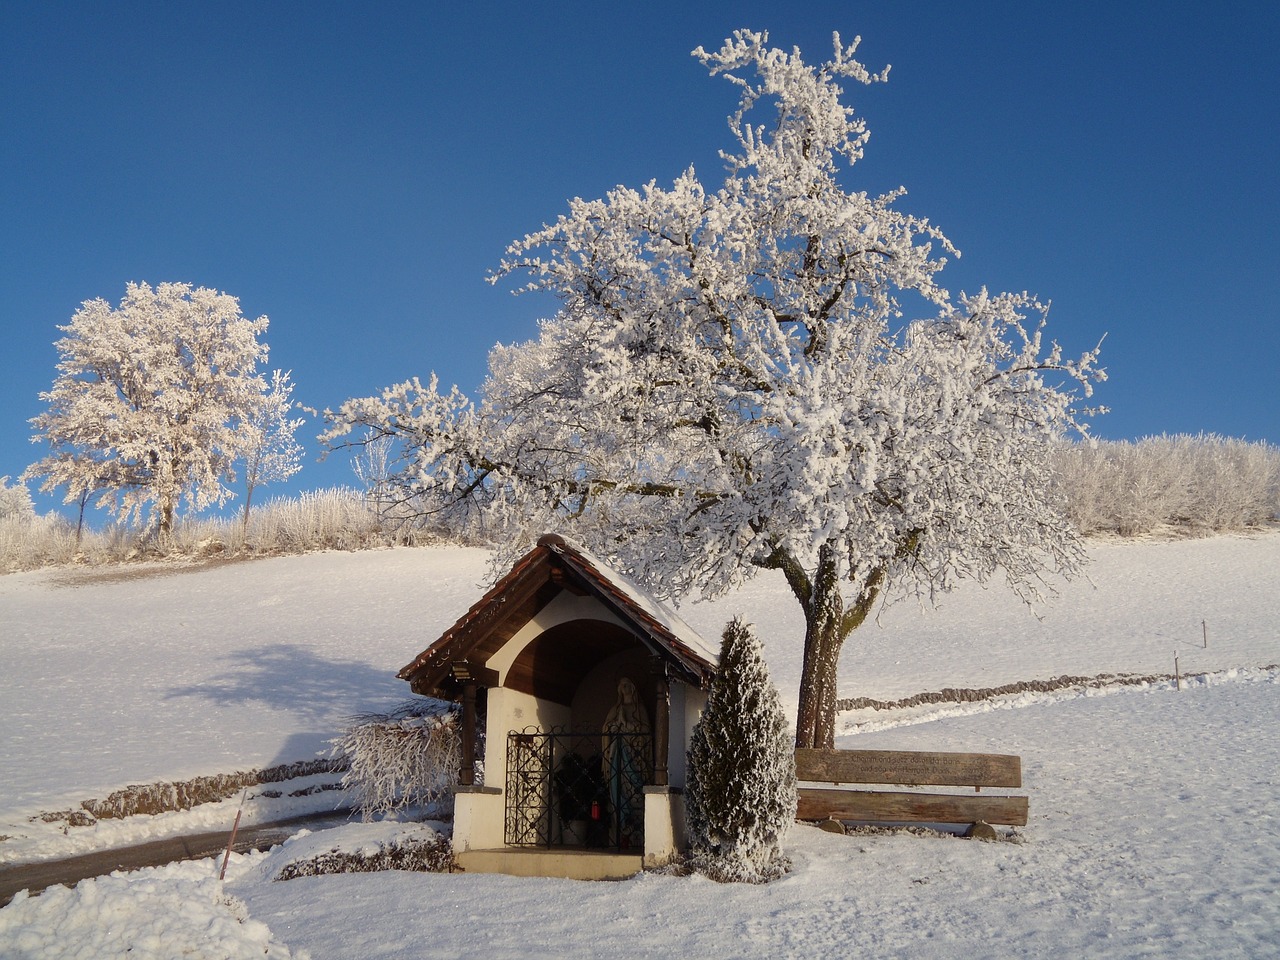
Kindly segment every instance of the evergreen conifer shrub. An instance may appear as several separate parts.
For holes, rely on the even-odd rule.
[[[720,881],[764,882],[786,873],[790,863],[782,856],[781,844],[796,814],[794,749],[777,690],[770,680],[757,638],[750,627],[737,618],[728,625],[723,635],[719,664],[704,713],[692,732],[685,800],[692,867]]]

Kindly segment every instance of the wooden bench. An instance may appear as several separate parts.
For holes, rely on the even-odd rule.
[[[1028,797],[1016,795],[980,795],[983,788],[1022,788],[1021,761],[1019,756],[1007,755],[905,751],[796,749],[796,780],[803,782],[841,784],[837,787],[799,786],[797,820],[828,820],[876,823],[910,823],[1026,825],[1028,817]],[[939,793],[855,789],[847,785],[876,785],[973,787],[975,794]]]

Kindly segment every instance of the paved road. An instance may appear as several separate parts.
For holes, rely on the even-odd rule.
[[[0,906],[7,904],[17,892],[27,889],[35,894],[56,883],[72,886],[81,880],[108,874],[116,870],[131,870],[183,860],[208,858],[225,852],[230,831],[220,831],[171,838],[54,861],[17,865],[0,868]],[[240,828],[233,849],[238,852],[266,849],[283,841],[303,827],[314,829],[348,822],[348,813],[338,811],[304,816]]]

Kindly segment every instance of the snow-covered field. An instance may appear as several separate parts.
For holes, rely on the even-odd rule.
[[[1038,620],[1000,589],[964,588],[931,612],[900,601],[849,641],[841,666],[841,695],[893,699],[946,687],[984,687],[1069,674],[1172,673],[1175,653],[1190,684],[1017,695],[986,703],[845,714],[841,746],[1016,752],[1022,755],[1032,820],[1015,841],[992,844],[907,835],[836,836],[797,826],[788,849],[796,868],[786,879],[761,887],[719,886],[702,879],[647,875],[612,885],[479,876],[391,873],[269,881],[284,861],[314,848],[364,843],[363,824],[303,836],[270,853],[233,858],[225,885],[215,880],[220,863],[205,861],[104,878],[17,901],[0,911],[0,957],[154,956],[235,957],[627,956],[1184,957],[1262,958],[1280,955],[1280,782],[1280,555],[1280,534],[1193,541],[1093,544],[1090,580],[1067,584]],[[393,676],[479,596],[487,556],[465,549],[417,549],[260,560],[197,570],[46,571],[0,577],[0,831],[0,862],[32,860],[209,825],[229,828],[236,800],[194,812],[67,830],[28,819],[123,786],[283,763],[315,756],[351,713],[390,707],[408,692]],[[681,614],[710,638],[737,611],[756,622],[785,702],[795,705],[800,619],[782,582],[762,578],[734,597],[683,607]]]

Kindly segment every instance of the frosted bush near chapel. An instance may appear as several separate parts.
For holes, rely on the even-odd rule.
[[[333,741],[334,754],[347,760],[350,765],[342,785],[351,792],[364,821],[414,805],[430,805],[454,789],[462,756],[456,718],[453,712],[436,701],[415,701],[387,714],[370,714],[356,717],[341,737]]]
[[[752,628],[737,618],[724,630],[718,668],[703,712],[692,732],[689,749],[689,775],[685,793],[691,865],[716,880],[762,882],[781,876],[789,868],[781,846],[795,818],[797,802],[794,750],[778,691],[770,679],[759,642]]]
[[[933,596],[964,577],[986,581],[1001,575],[1027,601],[1038,599],[1047,574],[1072,574],[1086,557],[1051,484],[1050,444],[1087,426],[1077,403],[1102,376],[1095,349],[1073,360],[1044,338],[1046,307],[1027,294],[949,294],[934,279],[954,248],[935,225],[897,209],[903,190],[877,196],[846,190],[841,181],[864,154],[868,128],[842,101],[842,80],[871,84],[888,76],[870,73],[835,36],[833,59],[817,67],[768,44],[765,34],[739,30],[714,54],[699,48],[692,55],[739,91],[723,184],[708,189],[691,167],[670,186],[618,187],[601,200],[572,200],[567,214],[511,246],[494,279],[528,273],[527,289],[557,293],[563,307],[528,344],[495,347],[480,402],[414,379],[327,413],[326,443],[341,447],[392,436],[401,446],[393,483],[398,500],[521,549],[544,529],[564,530],[663,597],[720,596],[764,569],[781,570],[806,619],[796,741],[801,746],[832,746],[840,648],[891,585]]]

